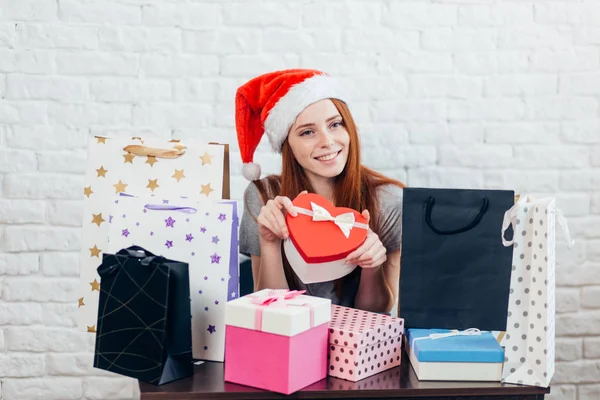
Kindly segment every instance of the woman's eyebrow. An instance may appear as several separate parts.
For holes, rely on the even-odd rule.
[[[309,123],[301,125],[300,125],[295,129],[297,129],[314,126],[316,125],[313,123]],[[325,122],[329,122],[341,116],[338,114],[337,114],[333,116],[328,118]]]

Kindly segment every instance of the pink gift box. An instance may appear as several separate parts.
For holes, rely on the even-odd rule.
[[[331,310],[332,315],[329,327],[329,366],[328,375],[355,382],[386,370],[401,365],[401,352],[402,338],[404,331],[404,319],[340,306],[332,305]]]
[[[266,289],[228,302],[225,307],[226,334],[225,345],[225,381],[285,394],[290,394],[327,377],[328,325],[331,314],[331,300],[302,295],[298,292]]]

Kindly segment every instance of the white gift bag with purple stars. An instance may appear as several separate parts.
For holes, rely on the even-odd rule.
[[[548,387],[554,373],[555,365],[555,234],[556,223],[564,229],[569,245],[572,245],[565,219],[560,211],[556,207],[554,198],[535,199],[524,195],[505,215],[502,230],[502,241],[505,246],[513,246],[513,257],[506,332],[504,340],[505,350],[505,360],[503,368],[502,382],[544,387]],[[503,234],[511,224],[514,234],[512,240],[507,241]]]
[[[78,329],[85,332],[96,332],[100,281],[97,269],[101,262],[103,253],[107,251],[108,216],[114,194],[123,193],[138,196],[157,196],[161,198],[169,196],[194,196],[213,201],[229,197],[228,156],[225,145],[211,144],[191,140],[184,143],[174,140],[170,141],[156,138],[119,138],[91,137],[88,144],[86,169],[83,192],[83,212],[81,246],[79,258],[80,272],[80,280],[77,317]]]
[[[214,202],[179,199],[160,200],[156,198],[137,198],[122,195],[114,200],[115,204],[111,211],[108,248],[111,253],[133,245],[138,245],[158,255],[189,264],[192,324],[192,343],[193,357],[197,359],[216,361],[224,361],[225,335],[224,306],[228,300],[237,298],[239,288],[238,253],[238,227],[237,202],[230,200]]]

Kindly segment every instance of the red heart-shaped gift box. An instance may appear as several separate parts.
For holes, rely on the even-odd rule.
[[[319,195],[310,193],[297,196],[292,202],[298,213],[296,217],[286,214],[286,221],[289,232],[289,239],[284,242],[284,250],[290,264],[302,282],[311,283],[332,280],[345,276],[354,270],[356,265],[344,265],[345,257],[360,246],[365,241],[368,230],[367,221],[358,211],[343,207],[335,207],[326,199]]]

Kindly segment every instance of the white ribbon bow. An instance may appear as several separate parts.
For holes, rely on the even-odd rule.
[[[418,340],[425,339],[430,339],[434,340],[448,337],[459,336],[474,336],[481,335],[482,331],[476,328],[470,328],[462,331],[456,330],[452,330],[446,333],[433,333],[429,335],[413,339],[413,343]]]
[[[351,231],[354,227],[369,230],[369,225],[355,222],[355,218],[352,212],[341,214],[333,218],[330,213],[324,208],[312,202],[310,202],[312,210],[310,210],[295,206],[294,208],[296,212],[312,217],[312,220],[317,222],[328,221],[334,222],[340,229],[347,239],[349,238]]]
[[[311,201],[311,206],[313,213],[312,217],[313,221],[333,221],[342,231],[346,238],[349,238],[350,233],[353,227],[355,222],[355,218],[352,212],[341,214],[335,217],[334,217],[324,208],[318,205]]]

